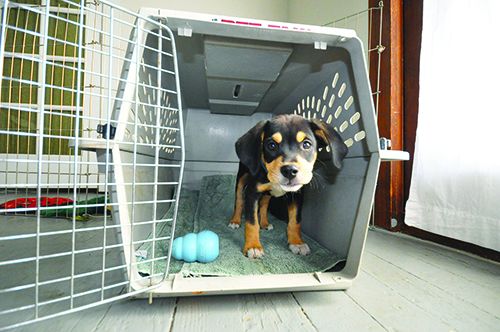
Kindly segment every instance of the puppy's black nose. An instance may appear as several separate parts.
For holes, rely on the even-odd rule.
[[[283,176],[288,179],[291,180],[296,177],[297,174],[299,170],[296,166],[292,165],[285,165],[287,166],[282,166],[280,170]]]

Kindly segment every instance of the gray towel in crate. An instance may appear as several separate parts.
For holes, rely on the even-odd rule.
[[[184,275],[204,276],[233,276],[240,275],[302,273],[324,271],[335,265],[340,260],[337,256],[304,234],[304,239],[310,247],[312,252],[309,256],[298,256],[290,252],[288,248],[286,230],[286,223],[269,215],[269,221],[274,227],[273,231],[261,230],[260,234],[265,253],[264,259],[255,260],[246,258],[242,253],[242,249],[244,241],[244,227],[234,230],[228,227],[234,204],[235,175],[218,175],[203,177],[199,195],[192,191],[183,191],[180,203],[175,236],[182,236],[186,233],[193,231],[197,232],[207,229],[213,231],[219,235],[220,243],[220,254],[216,261],[207,264],[199,263],[182,263],[172,259],[169,273],[175,273],[180,272]],[[167,225],[158,230],[157,237],[165,236],[171,227]],[[156,250],[156,256],[165,255],[168,249],[164,246],[158,246]],[[165,270],[165,262],[161,261],[155,265],[155,273]],[[141,272],[149,273],[149,267],[145,264],[139,267]],[[151,244],[148,242],[139,249],[150,251]],[[194,210],[194,201],[198,198],[197,206]],[[170,217],[173,211],[169,211],[166,217]]]

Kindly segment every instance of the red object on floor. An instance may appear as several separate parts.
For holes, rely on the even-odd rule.
[[[8,201],[2,204],[0,204],[0,208],[4,209],[27,208],[37,208],[37,198],[18,198],[13,200]],[[73,200],[67,198],[59,197],[49,197],[41,196],[40,199],[40,206],[44,207],[47,206],[58,206],[67,205],[73,203]]]

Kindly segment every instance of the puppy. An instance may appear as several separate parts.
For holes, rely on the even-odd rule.
[[[334,128],[319,120],[314,119],[309,121],[297,115],[279,115],[270,120],[262,121],[237,140],[235,146],[237,155],[240,161],[235,192],[234,212],[229,224],[230,228],[239,228],[243,213],[245,220],[245,242],[242,253],[250,258],[260,258],[265,254],[259,238],[259,219],[261,228],[269,230],[273,228],[268,221],[267,212],[271,196],[278,197],[285,196],[288,206],[288,221],[287,232],[289,248],[294,254],[306,255],[310,253],[308,245],[302,240],[300,226],[303,195],[299,190],[312,180],[314,165],[318,158],[318,152],[327,157],[324,162],[338,169],[342,168],[342,161],[347,153],[347,147]]]

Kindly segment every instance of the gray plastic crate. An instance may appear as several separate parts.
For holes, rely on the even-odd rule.
[[[140,228],[140,221],[160,220],[172,203],[177,203],[178,192],[161,185],[155,179],[167,183],[179,181],[185,189],[199,189],[203,176],[221,174],[236,174],[239,162],[234,149],[235,141],[259,121],[277,114],[297,114],[309,119],[317,118],[335,126],[349,148],[342,171],[331,175],[324,169],[321,175],[324,179],[318,188],[306,187],[301,230],[342,260],[333,270],[302,273],[239,275],[237,271],[231,276],[190,277],[168,271],[170,261],[167,257],[167,271],[150,277],[160,285],[154,291],[155,296],[244,293],[301,290],[347,289],[358,273],[374,197],[379,165],[382,160],[401,160],[409,158],[405,152],[380,150],[376,120],[362,44],[353,30],[320,27],[145,8],[140,14],[160,22],[174,33],[174,43],[159,41],[168,33],[141,25],[131,38],[139,38],[147,47],[140,49],[131,41],[127,55],[131,59],[139,58],[142,64],[138,70],[131,61],[123,67],[122,79],[112,117],[117,124],[115,141],[122,142],[112,153],[113,167],[108,170],[118,184],[133,177],[139,183],[152,183],[151,187],[116,186],[112,198],[120,208],[114,210],[114,218],[122,224],[121,233],[124,243],[147,238],[150,228]],[[125,251],[125,262],[130,267],[132,289],[142,289],[151,278],[138,278],[136,256]],[[127,141],[133,142],[136,135],[139,142],[153,142],[157,139],[164,147],[160,150],[127,147]],[[133,167],[133,163],[168,165],[180,165],[180,168],[158,167],[158,174],[143,172]],[[155,139],[156,131],[150,127],[155,124],[180,127],[177,131],[163,130]],[[150,118],[159,104],[165,106],[167,116],[156,119]],[[157,86],[162,96],[160,101],[154,89],[135,89],[139,85]],[[134,206],[130,201],[151,200],[160,204]],[[105,160],[105,150],[88,145],[96,151],[101,160]],[[135,122],[146,128],[136,133]],[[180,94],[177,90],[176,78],[180,79]],[[136,110],[134,100],[142,105]],[[130,229],[130,222],[137,223]]]
[[[276,114],[293,113],[309,118],[319,118],[335,126],[350,149],[342,170],[318,189],[306,190],[306,199],[303,211],[303,232],[345,260],[345,266],[338,271],[309,273],[198,278],[190,278],[171,273],[154,293],[159,296],[240,293],[324,289],[346,289],[358,273],[374,196],[381,156],[378,133],[362,44],[353,30],[309,26],[153,9],[143,9],[141,13],[155,20],[160,20],[174,32],[179,66],[185,139],[185,161],[183,187],[199,189],[201,177],[206,175],[236,173],[238,162],[234,149],[234,141],[259,120],[269,118]],[[329,180],[329,174],[323,174]]]

